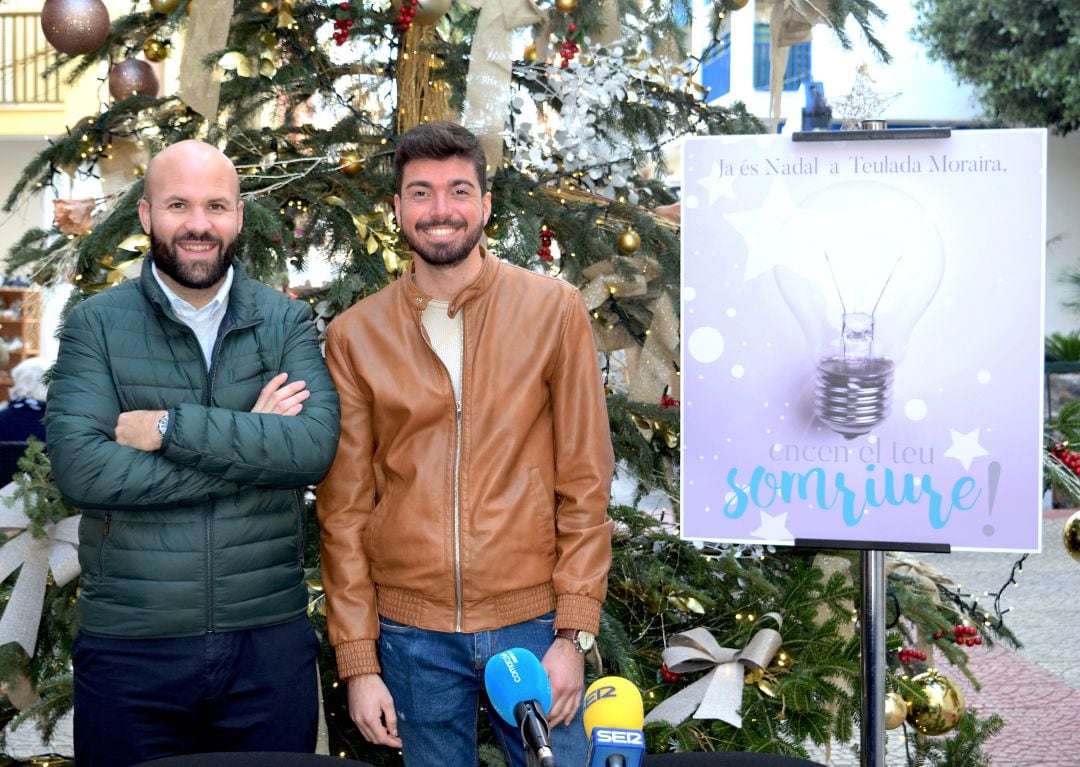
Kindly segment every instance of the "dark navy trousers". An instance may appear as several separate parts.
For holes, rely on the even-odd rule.
[[[230,751],[314,752],[316,740],[318,698],[316,662],[319,646],[310,622],[304,616],[284,624],[254,629],[208,634],[196,637],[135,639],[95,636],[79,633],[73,641],[75,762],[81,767],[128,767],[143,761],[175,755]]]

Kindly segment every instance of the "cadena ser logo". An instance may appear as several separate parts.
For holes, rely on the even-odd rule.
[[[612,684],[598,687],[587,695],[585,701],[585,707],[586,709],[598,701],[604,699],[617,697],[616,688]]]
[[[593,733],[595,742],[601,744],[640,746],[644,747],[644,741],[643,732],[639,730],[609,729],[604,728],[596,728]]]

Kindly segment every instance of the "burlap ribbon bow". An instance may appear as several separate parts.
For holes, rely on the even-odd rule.
[[[30,521],[23,510],[22,501],[13,497],[18,485],[11,483],[0,489],[0,528],[24,530],[10,539],[0,547],[0,582],[21,566],[21,571],[0,620],[0,644],[18,642],[30,657],[34,655],[49,570],[57,586],[63,586],[81,574],[77,554],[79,514],[45,526],[45,537],[37,538],[25,530]]]
[[[677,310],[668,292],[661,287],[651,289],[649,284],[661,276],[661,268],[655,259],[644,257],[620,258],[631,270],[618,270],[614,261],[606,260],[595,263],[582,272],[589,281],[581,292],[590,312],[601,306],[614,294],[623,299],[634,298],[651,312],[649,331],[640,347],[627,330],[620,325],[610,329],[598,328],[598,349],[603,352],[625,349],[630,378],[629,399],[641,402],[659,403],[667,390],[679,392],[678,369],[679,319]]]
[[[462,124],[477,135],[485,151],[490,178],[502,162],[503,142],[502,135],[508,113],[512,72],[512,40],[514,30],[519,27],[545,23],[547,16],[532,0],[464,0],[469,7],[481,9],[471,48]]]
[[[180,94],[184,103],[211,123],[216,121],[220,95],[220,69],[206,66],[203,61],[210,54],[224,48],[227,44],[234,4],[231,0],[200,0],[189,4],[189,15],[179,76]]]
[[[745,672],[749,669],[766,669],[783,642],[778,630],[767,628],[759,629],[742,650],[721,647],[707,629],[698,628],[670,636],[668,648],[661,653],[668,670],[677,673],[687,673],[711,669],[708,674],[656,706],[645,718],[645,724],[660,722],[675,726],[691,715],[697,719],[719,719],[740,728],[742,721],[738,711],[742,701]],[[781,615],[768,612],[759,619],[772,618],[782,627]]]

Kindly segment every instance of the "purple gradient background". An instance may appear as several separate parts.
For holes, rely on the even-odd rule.
[[[749,543],[790,543],[794,539],[948,544],[957,549],[1036,551],[1040,549],[1042,402],[1046,134],[1044,130],[956,131],[947,139],[795,143],[783,136],[732,136],[688,139],[684,145],[682,340],[682,535],[686,538]],[[767,207],[782,192],[797,202],[818,189],[857,178],[890,184],[919,201],[936,218],[946,257],[942,284],[912,333],[906,357],[896,369],[891,416],[869,433],[847,441],[812,417],[813,363],[803,331],[782,298],[771,271],[758,259],[775,221]],[[947,505],[952,486],[968,476],[980,498],[970,510],[956,509],[943,526],[934,528],[925,502],[871,509],[854,525],[846,523],[841,512],[798,499],[774,502],[765,512],[777,520],[762,529],[762,512],[752,504],[740,518],[727,518],[722,509],[731,492],[727,476],[734,468],[742,485],[758,466],[776,474],[822,467],[831,480],[841,471],[849,488],[860,488],[868,475],[881,481],[886,471],[927,477]],[[1001,162],[1000,172],[930,172],[928,157],[943,156]],[[922,165],[921,172],[855,173],[853,157],[910,159]],[[774,459],[769,452],[778,443],[813,451],[846,449],[847,462]],[[946,454],[954,444],[954,433],[973,435],[986,455],[971,455],[969,468]],[[816,157],[818,172],[783,176],[762,173],[766,160],[807,165]],[[860,459],[881,452],[872,473]],[[893,459],[893,447],[909,450],[909,461]],[[747,162],[758,164],[758,175],[740,175]],[[723,167],[732,168],[732,175],[709,181]],[[995,484],[991,465],[1001,468]]]

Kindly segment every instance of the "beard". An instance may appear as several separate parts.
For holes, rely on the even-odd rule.
[[[203,290],[217,285],[226,275],[238,248],[235,238],[227,247],[220,239],[208,234],[199,236],[185,235],[178,238],[184,240],[216,243],[218,251],[218,259],[207,263],[185,263],[178,256],[175,244],[169,245],[150,232],[152,260],[157,269],[185,288],[193,290]]]
[[[420,242],[418,236],[414,236],[404,229],[401,230],[404,238],[412,250],[431,266],[449,268],[461,263],[479,243],[482,233],[482,227],[478,226],[474,229],[470,229],[466,223],[459,219],[439,222],[427,221],[417,225],[417,230],[421,230],[426,227],[447,226],[445,225],[457,226],[464,223],[466,227],[461,239],[456,243],[448,243],[435,246],[431,246]]]

